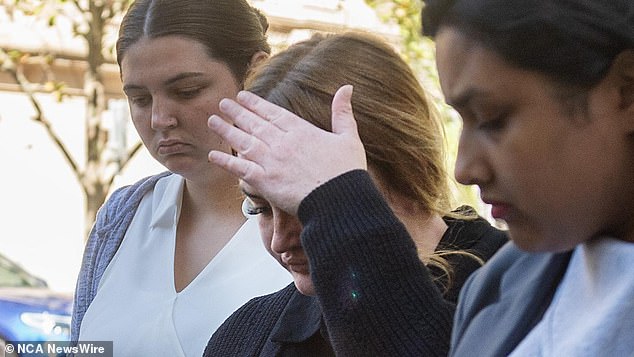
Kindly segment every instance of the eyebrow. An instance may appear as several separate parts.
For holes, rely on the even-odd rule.
[[[170,78],[164,82],[165,85],[169,85],[174,83],[180,80],[189,78],[194,77],[198,77],[206,75],[202,72],[183,72],[171,78]]]
[[[452,98],[446,98],[446,103],[455,108],[464,108],[472,101],[474,97],[479,96],[483,96],[487,94],[476,88],[468,88],[468,89],[460,93],[456,96]]]
[[[168,86],[174,83],[184,79],[196,77],[200,77],[206,74],[202,72],[184,72],[178,74],[175,76],[170,78],[163,82],[163,85]],[[128,84],[123,87],[124,93],[130,90],[140,89],[144,89],[145,87],[137,85],[132,84]]]
[[[241,192],[246,196],[251,199],[262,200],[266,201],[265,200],[264,198],[258,195],[252,193],[248,191],[242,187],[240,187]]]

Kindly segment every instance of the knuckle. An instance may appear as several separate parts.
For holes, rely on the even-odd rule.
[[[257,141],[253,136],[249,136],[249,140],[243,141],[241,146],[239,150],[238,150],[240,154],[246,158],[248,158],[254,155],[257,151]]]

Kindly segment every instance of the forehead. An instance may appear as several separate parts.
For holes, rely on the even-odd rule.
[[[488,68],[487,54],[475,43],[461,32],[448,28],[440,31],[436,39],[436,49],[437,65],[442,89],[449,104],[454,105],[462,104],[462,97],[468,92],[472,91],[483,83],[487,72],[492,72]]]
[[[513,93],[517,91],[517,79],[514,75],[515,70],[492,51],[472,40],[458,31],[448,28],[440,31],[436,39],[436,57],[441,87],[447,103],[457,108],[464,106],[475,96],[497,93]]]
[[[129,47],[125,53],[121,62],[121,71],[123,83],[134,82],[155,77],[165,77],[184,72],[206,72],[216,70],[223,67],[228,69],[225,64],[209,56],[206,47],[202,44],[194,40],[180,36],[164,36],[156,38],[150,38],[144,37]]]
[[[538,76],[532,73],[513,66],[491,50],[454,29],[448,28],[440,31],[436,39],[436,47],[437,65],[442,89],[448,103],[455,107],[461,107],[467,104],[473,97],[484,96],[518,96],[524,91],[523,95],[532,90],[532,84]]]

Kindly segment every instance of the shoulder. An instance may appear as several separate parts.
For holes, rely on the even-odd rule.
[[[111,195],[107,203],[109,206],[119,206],[122,204],[131,200],[140,200],[142,196],[153,188],[160,179],[174,174],[170,172],[164,172],[159,174],[143,178],[133,184],[124,186],[114,191]]]
[[[133,217],[137,207],[144,195],[162,178],[171,175],[170,171],[144,178],[131,185],[122,187],[113,192],[110,197],[99,210],[94,224],[84,248],[83,260],[76,286],[74,304],[72,324],[72,339],[76,341],[83,315],[94,298],[101,276],[117,250],[127,228],[127,224]]]
[[[441,244],[449,248],[462,250],[466,250],[478,256],[485,261],[486,261],[505,244],[508,242],[508,237],[505,231],[495,228],[485,219],[477,215],[474,209],[468,206],[462,206],[452,212],[455,216],[443,217],[448,227],[446,234],[443,237]],[[460,217],[464,214],[464,218]]]
[[[452,336],[452,349],[459,341],[464,345],[474,344],[474,338],[482,328],[488,328],[493,336],[511,335],[515,338],[522,338],[523,331],[518,324],[529,326],[539,320],[566,269],[570,256],[570,252],[556,253],[530,253],[522,251],[511,241],[503,246],[487,263],[468,278],[461,291],[455,318],[455,324]],[[500,326],[491,325],[492,321],[498,321]],[[466,343],[463,338],[466,335],[471,336]]]
[[[442,252],[451,265],[452,273],[450,288],[445,294],[446,299],[453,302],[457,301],[459,292],[466,280],[471,274],[482,266],[482,262],[488,261],[508,240],[506,233],[490,225],[489,222],[473,213],[458,211],[459,215],[444,218],[448,227],[436,251]],[[467,218],[461,218],[460,214],[465,214]],[[442,278],[438,281],[446,282]]]
[[[511,291],[516,286],[526,286],[526,281],[549,272],[556,276],[556,271],[565,270],[570,256],[570,252],[558,253],[531,253],[520,250],[512,241],[503,246],[487,263],[469,278],[461,297],[473,302],[477,299],[483,300],[498,300],[502,291]]]
[[[271,294],[253,298],[229,316],[210,338],[203,356],[234,355],[258,355],[266,342],[269,335],[292,296],[297,292],[293,282],[283,289]]]
[[[115,190],[110,196],[99,211],[97,217],[96,226],[102,226],[109,221],[110,221],[123,214],[129,213],[130,209],[134,210],[138,205],[145,194],[152,189],[160,179],[173,174],[170,172],[164,172],[159,174],[143,178],[135,183],[121,187]]]
[[[541,274],[545,267],[550,265],[554,255],[552,254],[533,254],[525,252],[519,249],[513,242],[509,242],[497,252],[497,254],[476,272],[470,276],[463,288],[460,295],[460,306],[467,310],[476,310],[484,306],[497,302],[505,292],[513,290],[516,285],[521,285],[528,279],[537,275]]]
[[[475,273],[471,276],[465,284],[465,288],[461,296],[466,294],[465,291],[469,289],[471,294],[476,295],[481,295],[475,292],[485,287],[497,287],[489,292],[494,292],[499,293],[499,288],[502,284],[502,280],[508,276],[514,274],[515,267],[521,261],[527,261],[531,267],[533,257],[529,254],[522,251],[514,244],[510,242],[497,251],[497,254],[491,259]]]

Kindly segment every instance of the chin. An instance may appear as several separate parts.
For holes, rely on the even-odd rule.
[[[531,253],[559,253],[571,250],[576,246],[576,244],[568,241],[565,234],[550,232],[544,232],[530,231],[518,229],[513,229],[513,227],[509,227],[509,235],[512,241],[522,250]]]
[[[198,170],[202,167],[208,168],[208,166],[202,165],[197,160],[192,157],[185,155],[180,155],[174,154],[167,156],[161,157],[158,161],[170,171],[185,176],[184,174],[190,173],[190,174]]]
[[[302,294],[308,296],[312,296],[316,295],[314,287],[309,277],[303,276],[297,276],[296,274],[292,274],[294,275],[294,283],[298,291]]]

